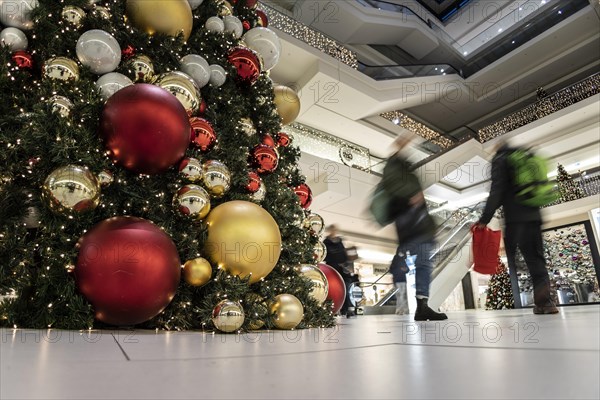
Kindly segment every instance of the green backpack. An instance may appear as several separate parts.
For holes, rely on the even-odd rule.
[[[539,156],[528,150],[522,149],[517,149],[508,155],[508,163],[512,167],[513,175],[513,182],[515,186],[516,196],[516,201],[523,205],[534,207],[540,207],[552,203],[558,199],[560,194],[554,184],[549,181],[547,177],[548,171],[547,162],[544,158]]]

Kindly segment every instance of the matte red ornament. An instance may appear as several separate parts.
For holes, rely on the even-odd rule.
[[[190,118],[191,132],[191,142],[203,152],[207,152],[211,150],[214,146],[216,144],[217,138],[216,134],[210,122],[203,118],[194,117]]]
[[[260,188],[262,180],[258,174],[257,173],[253,171],[249,171],[248,176],[249,180],[247,186],[246,184],[246,189],[251,193],[256,193]]]
[[[122,58],[125,60],[127,60],[131,58],[137,54],[136,49],[131,45],[129,45],[123,49],[122,50]]]
[[[257,10],[256,13],[256,14],[258,18],[258,25],[262,27],[268,27],[268,19],[265,13],[261,10]]]
[[[289,135],[284,132],[279,132],[276,136],[277,144],[282,147],[288,147],[291,142],[291,137],[290,139]]]
[[[324,273],[327,279],[328,283],[328,291],[327,300],[333,300],[333,314],[338,313],[342,307],[345,300],[346,294],[346,289],[344,281],[342,277],[339,272],[332,267],[324,263],[319,263],[318,266],[320,270]]]
[[[199,111],[198,111],[200,115],[202,115],[206,112],[207,106],[207,105],[204,99],[202,99],[199,107]]]
[[[140,218],[130,217],[113,217],[100,222],[96,225],[79,240],[79,253],[74,275],[79,290],[93,306],[96,319],[112,325],[135,325],[148,320],[159,314],[173,299],[180,280],[181,265],[176,246],[167,234],[151,222]]]
[[[252,163],[259,173],[268,173],[272,172],[277,168],[278,162],[279,157],[277,151],[273,147],[262,144],[258,144],[252,151]]]
[[[112,159],[126,168],[138,173],[151,175],[163,172],[183,158],[190,141],[190,125],[186,111],[176,97],[166,90],[154,85],[146,84],[136,84],[124,88],[112,95],[105,105],[102,114],[100,128],[100,133]]]
[[[242,24],[243,26],[244,31],[247,31],[251,29],[251,26],[249,22],[250,21],[244,20]]]
[[[236,46],[228,53],[228,62],[236,68],[238,81],[243,83],[250,84],[254,83],[260,75],[261,69],[261,63],[260,56],[255,51],[243,46]]]
[[[294,191],[298,197],[302,208],[305,209],[309,208],[312,202],[312,192],[309,186],[303,183],[294,188]]]
[[[270,134],[264,134],[261,139],[261,143],[268,146],[273,147],[275,147],[275,142],[273,138]]]
[[[25,51],[21,50],[14,52],[12,56],[13,61],[16,63],[19,69],[32,69],[33,67],[33,59],[32,55]]]

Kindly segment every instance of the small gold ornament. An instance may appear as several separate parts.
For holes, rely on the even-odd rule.
[[[92,12],[92,13],[97,15],[106,20],[110,20],[111,16],[110,10],[108,8],[101,6],[95,6]]]
[[[233,7],[229,1],[225,0],[222,5],[221,9],[219,13],[219,17],[220,15],[221,17],[233,15],[233,11],[234,11]]]
[[[274,102],[277,111],[282,121],[282,125],[286,125],[294,121],[299,115],[301,106],[299,97],[294,90],[286,86],[279,85],[274,88]]]
[[[109,186],[114,180],[113,174],[109,171],[103,170],[105,171],[102,171],[98,174],[97,179],[101,186],[104,187]]]
[[[197,185],[188,184],[181,188],[175,195],[173,201],[173,205],[181,214],[191,218],[200,220],[206,217],[210,211],[210,196],[203,188]]]
[[[157,33],[162,33],[176,38],[182,32],[184,40],[188,39],[192,31],[193,17],[190,5],[187,0],[127,0],[126,5],[126,15],[137,28],[144,31],[151,36]]]
[[[186,261],[183,268],[183,276],[185,280],[189,285],[199,287],[203,286],[209,282],[212,276],[212,268],[209,262],[205,258],[198,258]]]
[[[84,10],[78,7],[74,6],[65,6],[62,11],[61,15],[63,19],[72,24],[77,28],[81,27],[83,18],[87,15]]]
[[[129,62],[129,67],[132,69],[133,75],[132,79],[137,82],[149,82],[153,79],[154,75],[154,67],[152,61],[148,56],[139,54],[141,55],[134,56]]]
[[[200,91],[197,85],[189,75],[179,71],[171,71],[158,76],[154,82],[154,84],[172,93],[182,104],[189,115],[191,115],[197,112],[201,103]]]
[[[324,221],[322,217],[316,213],[312,213],[304,220],[304,226],[311,231],[314,235],[318,236],[321,235],[325,227]]]
[[[205,187],[211,195],[218,198],[221,197],[229,190],[231,182],[231,175],[229,170],[225,164],[215,160],[209,160],[204,163],[203,166],[202,180]]]
[[[313,252],[313,256],[315,261],[318,263],[323,262],[326,257],[327,253],[327,249],[322,241],[319,241],[315,246]]]
[[[214,308],[212,314],[212,321],[216,328],[221,331],[227,333],[236,331],[242,327],[245,318],[243,309],[239,302],[228,300],[221,300]]]
[[[95,176],[85,167],[74,165],[69,165],[64,167],[60,167],[51,172],[43,183],[43,197],[51,209],[56,212],[60,213],[72,211],[81,212],[93,209],[98,205],[100,194],[100,186]]]
[[[302,264],[296,267],[296,271],[301,275],[310,280],[313,284],[310,294],[321,306],[327,298],[328,292],[328,282],[326,277],[324,273],[316,266],[311,265],[307,264]]]
[[[67,80],[71,79],[75,80],[79,80],[79,68],[76,62],[71,59],[64,57],[55,57],[48,60],[44,63],[43,69],[43,73],[44,77],[52,79]]]
[[[252,136],[256,134],[257,132],[253,122],[250,118],[244,117],[245,118],[241,118],[239,122],[239,126],[242,132],[248,136]]]
[[[272,301],[269,308],[275,325],[278,329],[287,329],[285,330],[294,329],[302,320],[304,311],[302,303],[294,296],[290,294],[280,294]]]
[[[61,117],[66,118],[70,116],[73,104],[69,99],[63,96],[56,95],[52,97],[47,101],[52,105],[52,111],[58,113]]]
[[[190,157],[191,158],[186,158],[181,162],[180,167],[180,175],[185,179],[191,182],[196,182],[202,179],[203,175],[203,168],[201,163],[198,159]]]

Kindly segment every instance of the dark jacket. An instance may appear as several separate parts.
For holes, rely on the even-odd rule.
[[[490,192],[484,211],[479,222],[483,224],[488,224],[499,207],[503,205],[505,223],[541,221],[542,220],[540,211],[538,207],[530,207],[517,203],[515,199],[515,186],[512,179],[513,173],[507,159],[508,155],[516,149],[504,146],[499,149],[492,161],[492,180]]]
[[[395,153],[387,162],[383,172],[382,183],[384,190],[392,196],[391,207],[390,212],[396,216],[396,225],[399,241],[404,242],[416,237],[426,239],[430,239],[434,237],[436,229],[436,225],[433,219],[429,214],[425,204],[417,207],[413,207],[409,206],[409,199],[422,191],[422,187],[417,176],[412,170],[411,165],[399,153]]]
[[[328,237],[322,242],[326,245],[327,253],[325,259],[326,263],[338,271],[342,276],[347,275],[344,271],[344,265],[347,261],[347,256],[345,247],[340,237],[333,239]]]
[[[393,277],[393,282],[406,282],[406,274],[409,270],[408,266],[406,263],[406,256],[401,257],[397,254],[395,254],[392,260],[389,270]]]

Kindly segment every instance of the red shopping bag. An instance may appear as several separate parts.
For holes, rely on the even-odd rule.
[[[484,274],[495,274],[498,266],[498,256],[500,247],[501,231],[496,231],[486,227],[482,229],[476,229],[474,225],[471,230],[473,236],[472,245],[474,264],[474,270],[479,273]]]

